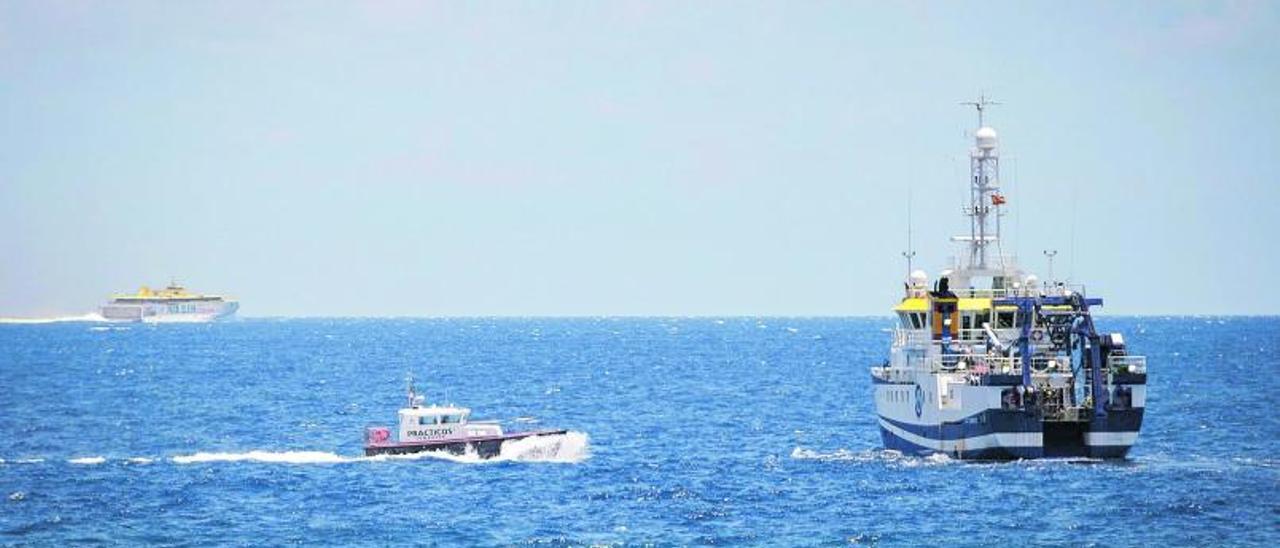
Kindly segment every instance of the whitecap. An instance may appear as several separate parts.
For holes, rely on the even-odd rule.
[[[106,461],[105,457],[97,456],[91,457],[83,457],[70,459],[66,462],[73,464],[84,465],[95,465],[104,463]]]

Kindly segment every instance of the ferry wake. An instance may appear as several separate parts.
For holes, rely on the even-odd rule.
[[[983,122],[984,110],[993,103],[982,97],[975,103],[979,124],[970,154],[970,203],[963,209],[971,228],[969,235],[953,237],[966,251],[930,284],[926,272],[910,268],[904,297],[894,310],[897,320],[888,361],[871,368],[879,426],[885,447],[911,454],[940,453],[963,459],[1004,459],[1057,457],[1124,458],[1136,440],[1144,414],[1147,366],[1145,357],[1131,354],[1120,333],[1099,334],[1091,314],[1103,301],[1086,295],[1084,287],[1051,280],[1043,281],[1017,267],[1014,257],[1001,254],[1000,221],[1006,200],[1000,189],[997,132]]]

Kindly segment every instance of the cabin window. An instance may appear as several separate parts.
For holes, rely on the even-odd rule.
[[[996,313],[996,328],[1001,329],[1007,329],[1015,327],[1015,311],[1002,311]]]

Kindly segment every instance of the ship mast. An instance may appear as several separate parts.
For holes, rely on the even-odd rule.
[[[955,236],[951,240],[969,242],[967,265],[962,265],[967,271],[991,271],[995,266],[989,263],[988,246],[998,243],[1000,235],[999,207],[1005,199],[999,194],[999,165],[996,130],[985,125],[984,113],[987,107],[999,104],[981,95],[977,101],[960,103],[975,107],[978,115],[978,129],[974,132],[975,146],[970,152],[971,173],[970,178],[970,204],[962,210],[970,219],[971,230],[969,236]]]

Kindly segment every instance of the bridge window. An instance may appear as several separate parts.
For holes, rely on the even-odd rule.
[[[995,318],[994,327],[997,329],[1007,329],[1015,327],[1015,311],[999,311],[994,314]]]

